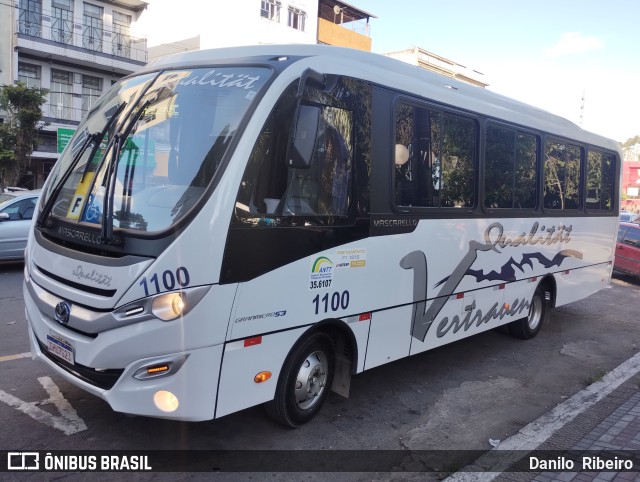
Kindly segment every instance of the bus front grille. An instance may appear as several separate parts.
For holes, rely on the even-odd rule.
[[[50,360],[69,373],[82,380],[101,389],[108,390],[112,388],[123,373],[124,369],[114,369],[96,370],[76,363],[72,365],[50,353],[45,345],[38,339],[41,352]]]

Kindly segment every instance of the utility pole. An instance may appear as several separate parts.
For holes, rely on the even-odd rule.
[[[582,127],[583,124],[584,112],[585,105],[586,95],[585,91],[583,90],[582,100],[581,104],[580,115],[580,126]]]

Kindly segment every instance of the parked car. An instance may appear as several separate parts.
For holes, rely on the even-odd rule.
[[[633,222],[636,217],[636,215],[632,213],[628,212],[621,212],[620,215],[620,221],[623,222]]]
[[[5,187],[3,191],[5,193],[23,193],[28,191],[28,189],[19,187],[15,187],[7,186],[9,187]]]
[[[19,191],[21,192],[4,193],[0,194],[0,260],[19,260],[23,259],[29,230],[37,201],[39,195],[39,191]]]
[[[640,276],[640,224],[620,222],[617,240],[614,267],[615,270],[629,274]]]

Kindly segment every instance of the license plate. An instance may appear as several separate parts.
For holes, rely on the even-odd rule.
[[[61,337],[57,335],[47,335],[47,347],[49,352],[71,364],[74,364],[74,358],[73,349],[71,345],[68,341]]]

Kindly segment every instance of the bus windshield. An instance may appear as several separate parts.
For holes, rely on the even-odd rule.
[[[79,128],[58,163],[45,190],[42,217],[52,216],[63,221],[103,227],[105,218],[113,221],[108,231],[114,228],[139,232],[157,232],[172,227],[201,199],[242,119],[271,73],[270,69],[257,67],[204,68],[164,71],[135,77],[118,84],[104,96]]]

